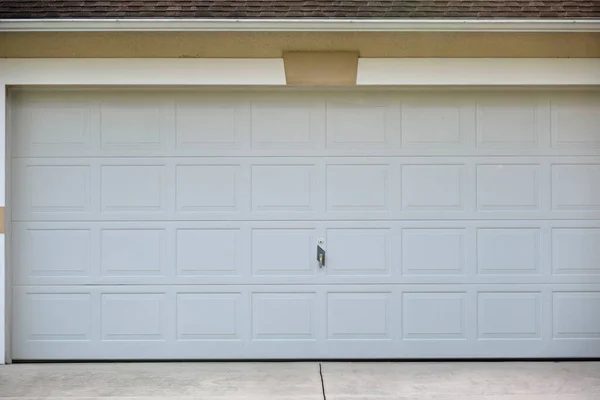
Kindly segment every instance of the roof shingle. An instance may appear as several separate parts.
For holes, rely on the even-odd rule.
[[[0,19],[97,18],[275,18],[279,19],[292,18],[371,18],[375,19],[426,18],[504,19],[517,18],[554,19],[577,18],[600,18],[600,0],[573,1],[485,0],[386,0],[379,1],[367,0],[334,1],[330,0],[233,0],[227,1],[209,0],[5,0],[0,0]]]

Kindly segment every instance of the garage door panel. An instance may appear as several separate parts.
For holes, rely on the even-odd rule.
[[[553,274],[560,275],[576,275],[580,274],[591,275],[595,275],[600,274],[600,248],[598,245],[600,242],[600,228],[557,228],[552,228],[552,268]]]
[[[327,248],[330,254],[327,260],[326,274],[331,275],[391,275],[392,262],[391,249],[391,230],[384,228],[356,228],[337,228],[327,229],[326,236]]]
[[[574,357],[600,357],[599,286],[600,165],[596,134],[598,99],[596,92],[570,91],[469,90],[358,92],[308,91],[122,90],[18,90],[11,101],[10,262],[13,280],[13,353],[15,359],[134,359]],[[326,251],[325,269],[317,262],[317,243]]]
[[[520,158],[487,158],[483,163],[474,157],[464,158],[466,162],[458,164],[451,157],[436,158],[435,162],[422,157],[384,158],[305,158],[299,159],[243,157],[227,159],[186,159],[166,158],[159,160],[150,158],[70,159],[19,159],[13,163],[14,176],[18,177],[13,183],[14,220],[221,220],[225,219],[246,220],[408,219],[503,219],[508,216],[515,219],[547,219],[552,211],[552,219],[597,218],[600,207],[600,190],[596,181],[600,182],[600,159],[596,157],[532,159],[527,164]]]
[[[315,149],[318,145],[318,140],[323,137],[324,104],[320,102],[296,100],[284,97],[275,99],[251,101],[251,148],[256,149],[286,149],[290,150],[307,149]]]
[[[509,357],[538,357],[541,351],[550,358],[568,355],[598,357],[598,322],[591,310],[597,308],[598,292],[595,285],[557,285],[552,291],[547,285],[480,285],[476,288],[461,284],[450,287],[439,285],[422,285],[417,289],[409,285],[379,285],[377,289],[356,285],[318,286],[220,286],[159,286],[147,288],[137,286],[107,287],[59,286],[15,288],[13,302],[35,312],[42,306],[46,311],[43,318],[18,321],[14,332],[19,334],[13,345],[15,359],[32,358],[103,359],[126,358],[143,359],[173,356],[184,358],[260,358],[363,357],[367,354],[372,357],[477,357],[496,356],[499,348]],[[121,313],[124,309],[131,319],[123,322]],[[295,309],[293,316],[285,313]],[[223,313],[209,312],[216,309]],[[553,330],[546,330],[549,323]]]
[[[100,260],[102,275],[107,277],[118,276],[165,276],[167,267],[166,233],[165,229],[100,229]]]
[[[581,291],[558,291],[553,293],[553,338],[558,339],[600,339],[600,317],[597,311],[600,306],[600,291],[591,291],[587,292]]]
[[[177,293],[176,297],[177,341],[200,341],[206,340],[231,341],[238,341],[242,340],[240,329],[243,325],[242,317],[243,309],[241,293]]]
[[[229,94],[222,92],[202,91],[191,93],[170,91],[116,92],[62,91],[45,92],[24,90],[12,94],[14,126],[17,132],[13,157],[43,156],[72,157],[74,151],[83,156],[219,156],[227,149],[227,155],[245,156],[249,148],[260,156],[317,155],[448,155],[514,155],[514,149],[525,155],[595,155],[598,145],[597,115],[600,104],[596,93],[568,92],[533,95],[527,92],[424,93],[420,91],[369,95],[356,93],[335,95],[325,92],[283,94],[276,91],[259,93],[253,92]],[[357,127],[369,123],[368,134]]]
[[[327,302],[327,318],[328,322],[327,333],[328,339],[352,339],[375,340],[391,340],[392,324],[391,318],[392,298],[391,292],[380,292],[376,291],[369,293],[328,293]]]
[[[477,254],[478,274],[520,274],[541,275],[542,244],[542,233],[540,228],[480,228],[477,232]]]
[[[538,282],[555,283],[600,282],[595,262],[596,235],[600,225],[594,221],[470,221],[417,221],[379,222],[375,221],[319,222],[302,221],[222,222],[60,222],[12,223],[16,246],[14,263],[20,266],[13,275],[15,283],[53,284],[67,282],[72,284],[167,283],[289,283],[388,283],[528,283]],[[323,248],[327,251],[327,268],[320,270],[316,258],[317,238],[324,238]]]
[[[316,275],[317,271],[315,267],[316,253],[315,245],[317,238],[317,232],[313,229],[291,229],[252,229],[252,273],[254,277],[266,276],[307,275]]]
[[[175,191],[176,213],[196,213],[220,211],[239,211],[241,204],[240,193],[241,165],[237,164],[229,165],[181,165],[175,165],[176,175]]]
[[[241,276],[243,265],[242,233],[240,229],[204,228],[175,228],[174,237],[176,250],[175,255],[176,273],[178,277],[203,276]]]
[[[494,292],[479,292],[477,305],[478,311],[478,317],[477,338],[482,339],[517,339],[521,338],[534,339],[542,339],[542,294],[538,292],[514,292],[510,293]]]
[[[356,210],[363,211],[367,210],[374,211],[391,211],[391,199],[392,173],[390,164],[376,165],[327,165],[327,208],[331,211],[345,211]]]
[[[477,164],[477,210],[531,211],[541,211],[542,203],[542,166],[538,164]]]
[[[187,96],[181,96],[175,99],[175,152],[179,155],[194,155],[201,151],[217,149],[217,151],[238,149],[246,147],[250,136],[250,103],[229,98],[200,96],[191,94]]]
[[[53,341],[57,342],[84,341],[92,341],[92,318],[91,314],[92,300],[90,293],[30,293],[21,299],[23,306],[27,311],[28,318],[17,328],[27,341]]]
[[[409,340],[442,339],[447,340],[451,339],[462,340],[467,339],[467,325],[466,292],[403,292],[402,302],[403,328],[403,340]]]
[[[580,164],[557,164],[552,164],[552,204],[553,210],[566,211],[571,211],[594,212],[600,216],[600,163]]]
[[[475,119],[473,103],[463,96],[441,96],[437,94],[415,94],[402,99],[401,106],[402,119],[401,132],[403,149],[412,149],[416,152],[420,149],[427,152],[449,150],[454,153],[471,149],[475,140]]]
[[[53,160],[33,162],[13,162],[12,166],[16,179],[13,180],[12,200],[15,205],[13,213],[18,218],[58,218],[67,217],[78,218],[92,213],[93,203],[92,189],[93,173],[92,169],[87,161],[72,160],[60,162]]]
[[[83,226],[75,227],[25,226],[21,224],[13,224],[13,237],[17,244],[14,259],[15,264],[20,266],[14,272],[13,277],[14,283],[22,283],[32,279],[43,281],[47,279],[62,280],[80,279],[85,280],[91,278],[92,264],[92,230]]]
[[[549,117],[549,101],[539,97],[529,95],[499,94],[495,96],[489,96],[476,100],[476,116],[477,148],[484,148],[542,149],[548,147]]]
[[[303,292],[294,292],[286,291],[282,293],[265,292],[267,293],[256,292],[252,293],[252,340],[306,340],[311,341],[316,340],[315,324],[316,312],[316,292],[309,291]]]
[[[63,93],[19,93],[13,92],[10,97],[15,109],[11,114],[13,120],[12,124],[19,129],[18,134],[12,138],[13,156],[36,154],[47,154],[58,155],[65,152],[75,152],[79,154],[91,155],[95,144],[94,138],[98,137],[97,121],[98,113],[93,108],[88,96],[79,92]]]
[[[557,148],[579,149],[587,147],[600,147],[600,131],[597,126],[600,126],[600,101],[595,94],[585,94],[581,94],[557,97],[551,99],[551,124],[552,147]]]
[[[252,206],[253,211],[267,212],[304,211],[308,212],[315,211],[318,202],[316,169],[315,165],[280,164],[262,165],[253,164],[251,168]]]
[[[391,98],[366,98],[362,97],[357,99],[349,98],[330,99],[326,102],[327,136],[327,149],[335,149],[370,148],[375,149],[394,148],[399,145],[399,138],[397,134],[400,127],[400,113],[398,101]],[[362,126],[369,126],[368,130],[361,129]]]
[[[463,281],[468,270],[468,262],[472,262],[468,257],[468,234],[466,229],[424,228],[403,228],[401,241],[402,263],[402,273],[405,277],[416,276],[428,277],[432,279],[441,279],[445,276],[453,276],[460,275]]]
[[[164,310],[166,293],[101,293],[101,329],[103,341],[166,341],[167,314]]]
[[[164,150],[166,146],[166,139],[168,132],[173,128],[172,113],[168,112],[166,104],[137,98],[133,99],[124,96],[118,99],[107,100],[100,103],[100,128],[101,148],[109,152],[119,152],[127,149],[132,152],[150,150]]]
[[[467,166],[458,164],[438,164],[434,165],[422,164],[403,164],[402,169],[402,210],[413,211],[466,211],[466,174]]]
[[[101,212],[105,214],[116,213],[166,213],[166,171],[164,165],[142,165],[138,166],[128,165],[101,165],[100,172]]]

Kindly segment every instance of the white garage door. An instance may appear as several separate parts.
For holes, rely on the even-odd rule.
[[[597,92],[493,91],[339,92],[279,91],[162,92],[144,91],[47,91],[12,92],[10,152],[12,156],[10,266],[12,273],[12,347],[14,359],[162,359],[283,358],[570,357],[600,357],[600,97]],[[326,250],[325,269],[317,261],[317,242]]]

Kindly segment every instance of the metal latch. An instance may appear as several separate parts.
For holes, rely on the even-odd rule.
[[[320,265],[320,268],[324,268],[325,266],[325,251],[321,246],[317,245],[317,259]]]

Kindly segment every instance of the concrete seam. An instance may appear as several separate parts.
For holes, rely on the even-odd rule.
[[[322,363],[319,363],[319,372],[321,383],[322,392],[323,400],[327,400],[326,396],[324,380],[323,376],[322,367]]]

